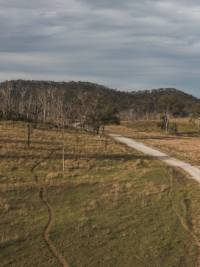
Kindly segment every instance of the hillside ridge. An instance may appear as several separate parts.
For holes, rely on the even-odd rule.
[[[117,114],[123,119],[131,118],[140,119],[154,119],[166,112],[175,116],[183,117],[193,115],[200,116],[200,100],[196,97],[181,91],[174,88],[164,88],[130,92],[113,89],[95,83],[85,82],[76,82],[72,81],[68,82],[41,81],[33,80],[11,80],[0,83],[0,99],[2,104],[0,108],[0,117],[4,119],[40,121],[46,122],[55,121],[60,123],[62,117],[64,116],[66,120],[73,122],[78,122],[84,123],[87,116],[87,124],[95,124],[99,121],[104,121],[113,120],[113,116]]]
[[[157,93],[158,94],[166,93],[175,94],[181,94],[185,96],[185,97],[189,97],[198,100],[200,100],[199,98],[191,94],[185,92],[179,89],[171,87],[161,88],[140,89],[138,90],[121,90],[116,88],[112,88],[105,85],[87,81],[72,81],[74,80],[68,81],[63,81],[43,80],[29,80],[18,79],[14,80],[7,80],[0,82],[0,87],[1,87],[8,83],[13,85],[22,83],[23,84],[28,84],[32,85],[41,84],[48,86],[49,85],[54,85],[54,86],[58,85],[63,86],[76,85],[89,86],[91,90],[91,87],[100,89],[105,90],[109,90],[118,93],[136,95],[147,94],[145,93],[153,94]]]

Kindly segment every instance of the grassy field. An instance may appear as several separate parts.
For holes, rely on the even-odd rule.
[[[172,119],[171,122],[177,121],[176,122],[178,126],[178,131],[177,135],[168,133],[158,127],[158,121],[136,121],[131,123],[125,122],[120,126],[114,126],[108,127],[107,131],[116,132],[128,136],[143,142],[151,146],[155,147],[164,151],[171,155],[183,160],[185,160],[195,165],[200,166],[200,133],[197,126],[193,122],[192,123],[189,118],[183,119]]]
[[[65,151],[65,172],[63,176],[62,167],[62,133],[57,129],[39,128],[33,130],[31,145],[28,149],[26,142],[26,125],[22,123],[2,123],[0,125],[0,252],[0,266],[11,266],[15,267],[30,266],[45,266],[52,267],[61,266],[56,258],[50,251],[44,239],[43,232],[49,218],[49,214],[47,208],[41,200],[41,188],[45,189],[47,200],[53,212],[52,216],[53,222],[49,237],[57,249],[65,258],[71,267],[80,266],[91,266],[114,267],[119,266],[156,267],[199,266],[200,214],[200,199],[199,188],[195,182],[185,179],[182,174],[154,160],[115,142],[105,137],[100,138],[89,133],[66,130],[64,135]]]
[[[200,133],[198,125],[198,121],[194,119],[188,118],[170,118],[169,123],[170,121],[170,124],[176,123],[177,125],[177,135],[182,136],[199,136],[200,138]],[[139,121],[129,122],[122,122],[123,125],[130,128],[136,129],[139,131],[148,133],[157,132],[165,134],[165,130],[162,130],[159,126],[160,121],[158,120],[137,120]]]

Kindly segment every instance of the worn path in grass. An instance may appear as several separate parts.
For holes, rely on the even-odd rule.
[[[43,234],[43,238],[47,245],[49,249],[53,256],[57,259],[61,266],[65,267],[69,267],[68,263],[67,262],[63,256],[59,251],[51,240],[49,236],[53,225],[54,219],[54,215],[53,210],[48,200],[47,195],[46,187],[42,186],[40,186],[39,194],[41,200],[46,207],[47,209],[49,218],[47,223],[44,229]],[[44,160],[40,160],[32,167],[31,172],[33,173],[34,177],[35,183],[39,185],[39,180],[37,174],[36,175],[35,170],[43,161]],[[49,158],[53,155],[54,151],[51,151],[48,157]]]
[[[133,139],[121,136],[122,135],[114,134],[109,134],[109,136],[113,138],[115,140],[126,145],[139,151],[147,155],[152,156],[162,161],[171,166],[179,168],[183,170],[190,175],[190,177],[200,183],[200,168],[193,166],[190,164],[172,157],[158,150],[152,148],[140,142],[138,142]]]

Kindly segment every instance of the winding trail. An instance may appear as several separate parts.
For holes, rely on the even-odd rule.
[[[165,162],[167,165],[181,169],[191,176],[189,177],[195,180],[199,183],[200,183],[200,168],[193,166],[190,164],[175,158],[171,157],[168,155],[156,149],[154,149],[140,142],[138,142],[133,139],[121,136],[122,135],[114,134],[110,134],[108,135],[116,141],[126,145],[129,147],[133,148],[145,154],[153,157],[156,158],[161,161]]]
[[[45,160],[37,161],[31,169],[31,173],[32,172],[34,177],[35,183],[39,185],[39,196],[42,202],[46,207],[48,212],[48,221],[45,227],[44,228],[43,234],[43,238],[49,250],[52,254],[57,260],[60,264],[61,266],[65,267],[69,267],[69,265],[62,254],[60,253],[54,244],[51,240],[49,236],[54,222],[54,213],[52,208],[48,200],[47,195],[47,191],[45,186],[41,186],[37,175],[35,172],[35,169]],[[49,155],[48,158],[49,159],[54,152],[53,150]]]
[[[44,229],[43,236],[43,238],[47,245],[49,249],[53,255],[63,267],[69,267],[69,266],[65,259],[62,255],[57,249],[54,244],[49,237],[50,232],[53,225],[54,219],[54,214],[52,208],[49,203],[47,198],[47,194],[46,189],[47,188],[41,187],[40,192],[40,198],[46,207],[48,211],[49,217],[48,221]]]

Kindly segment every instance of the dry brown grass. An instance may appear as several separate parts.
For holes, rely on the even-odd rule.
[[[55,220],[48,234],[54,245],[72,266],[89,266],[129,267],[136,266],[140,267],[153,266],[181,266],[186,267],[195,265],[198,254],[198,248],[191,235],[193,232],[200,240],[200,233],[198,227],[198,220],[200,212],[199,199],[199,193],[194,182],[185,180],[182,174],[174,172],[163,164],[104,137],[103,139],[88,133],[66,130],[65,137],[65,176],[62,175],[62,151],[61,132],[55,129],[36,129],[33,133],[31,146],[28,150],[26,143],[26,126],[22,123],[0,123],[0,178],[0,250],[0,266],[19,267],[23,266],[58,267],[59,264],[49,251],[42,237],[43,230],[48,220],[48,214],[39,197],[39,188],[45,188],[47,195]],[[172,208],[174,204],[185,225],[190,226],[191,232],[186,232]],[[174,180],[173,191],[169,194],[171,176]],[[34,170],[34,176],[30,169],[39,161],[40,163]],[[37,183],[34,178],[36,174],[38,178]],[[53,149],[52,157],[48,157]]]
[[[108,132],[118,133],[125,136],[130,137],[142,142],[166,152],[171,155],[176,157],[187,161],[195,165],[200,166],[200,137],[188,136],[183,136],[166,134],[159,131],[155,131],[145,132],[134,127],[134,122],[132,128],[124,126],[111,126],[106,128]]]

